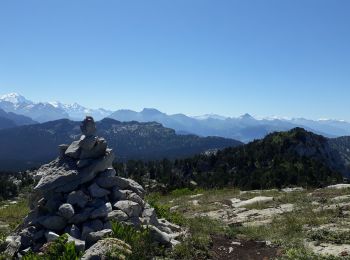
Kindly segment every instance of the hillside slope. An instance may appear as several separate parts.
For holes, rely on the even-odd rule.
[[[11,112],[5,112],[4,110],[0,109],[0,129],[10,128],[12,127],[26,125],[35,124],[36,122],[30,118],[25,116],[16,114]]]
[[[296,128],[286,132],[277,132],[270,134],[264,138],[238,147],[230,147],[209,155],[199,155],[189,158],[173,162],[167,161],[150,162],[146,164],[131,162],[127,165],[125,174],[135,174],[150,173],[149,177],[175,188],[188,185],[192,180],[202,187],[216,187],[233,186],[245,189],[261,189],[297,185],[317,187],[342,181],[342,176],[349,175],[349,169],[342,158],[338,150],[331,144],[332,140],[305,130],[301,128]],[[122,170],[122,166],[118,165],[118,171]],[[134,177],[141,180],[141,176]]]

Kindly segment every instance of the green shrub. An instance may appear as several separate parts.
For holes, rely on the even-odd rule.
[[[129,260],[152,259],[156,256],[165,254],[165,249],[154,242],[151,237],[149,230],[144,228],[137,229],[132,226],[124,224],[117,222],[113,222],[112,227],[113,234],[112,236],[126,242],[131,246],[132,250],[132,254],[126,257]]]
[[[334,231],[323,229],[319,230],[313,231],[308,232],[307,237],[314,241],[324,242],[328,242],[338,244],[349,244],[350,242],[350,235],[348,231]]]
[[[163,218],[175,224],[179,225],[183,225],[187,222],[186,221],[182,214],[181,214],[177,212],[171,212],[170,210],[171,206],[167,204],[162,204],[158,202],[159,200],[159,196],[161,195],[153,194],[151,198],[150,196],[148,199],[148,203],[154,208],[158,218]]]
[[[50,244],[48,248],[47,252],[45,252],[43,256],[39,256],[33,253],[30,253],[23,257],[23,260],[42,260],[46,259],[59,260],[76,260],[80,259],[81,254],[76,250],[74,242],[68,242],[68,235],[64,234]]]

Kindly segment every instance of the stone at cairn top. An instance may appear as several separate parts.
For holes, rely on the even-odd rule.
[[[96,126],[94,120],[91,116],[87,116],[83,121],[80,127],[83,135],[88,136],[94,136],[96,133]]]

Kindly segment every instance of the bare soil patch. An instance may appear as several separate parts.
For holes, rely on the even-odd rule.
[[[254,241],[248,241],[236,239],[230,239],[224,236],[212,236],[213,244],[211,250],[211,259],[216,260],[230,260],[228,259],[237,260],[266,260],[273,259],[277,257],[282,255],[282,249],[275,247],[266,245],[265,240],[264,242]]]

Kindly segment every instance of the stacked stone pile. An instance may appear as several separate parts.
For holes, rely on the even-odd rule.
[[[16,234],[7,238],[8,245],[6,251],[9,255],[18,257],[30,250],[37,252],[47,243],[56,239],[59,235],[67,233],[69,241],[74,241],[77,249],[81,251],[85,251],[90,248],[97,242],[112,233],[111,226],[112,221],[120,222],[138,227],[147,226],[156,242],[169,246],[176,244],[175,238],[182,233],[179,227],[164,220],[158,220],[153,208],[143,200],[145,193],[143,187],[133,180],[124,178],[118,176],[112,166],[114,158],[112,150],[107,148],[106,140],[96,136],[96,128],[93,118],[87,117],[83,122],[81,126],[82,135],[80,139],[69,145],[60,145],[60,156],[55,160],[41,167],[36,174],[41,177],[35,189],[35,198],[32,202],[31,211]],[[89,256],[84,256],[84,259],[89,259]]]

